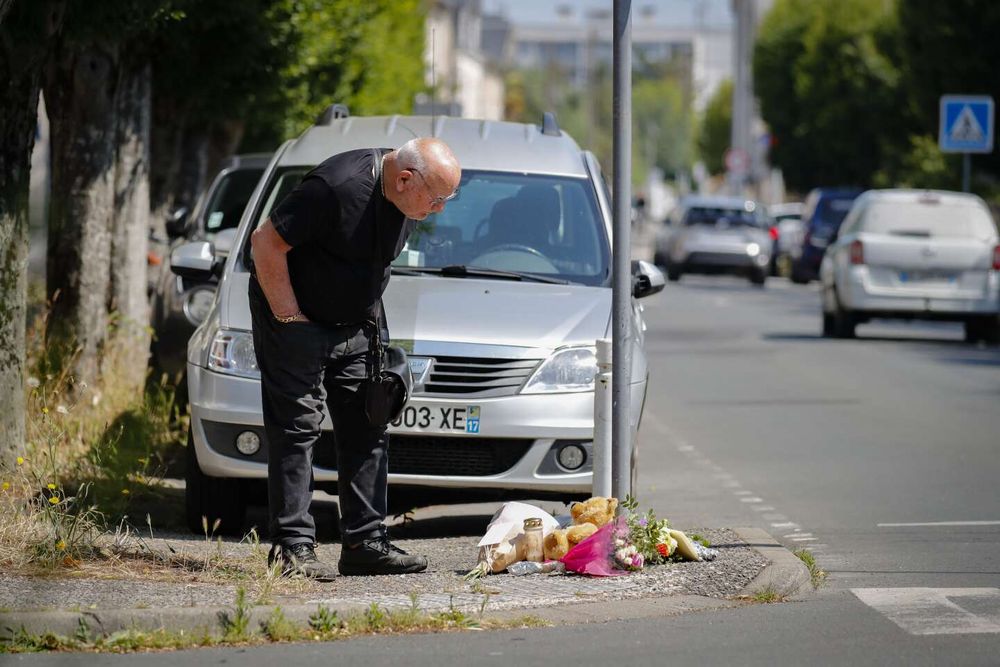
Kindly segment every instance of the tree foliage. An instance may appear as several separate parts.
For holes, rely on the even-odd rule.
[[[609,66],[596,66],[587,84],[582,87],[573,82],[570,73],[555,65],[542,69],[510,72],[507,77],[506,119],[519,122],[540,123],[544,112],[555,111],[560,126],[585,148],[593,151],[610,175],[613,153],[613,108],[612,73]],[[690,166],[693,153],[689,88],[672,65],[640,62],[633,73],[632,104],[632,183],[642,183],[650,167],[656,167],[671,175]]]
[[[286,21],[279,43],[283,48],[282,65],[276,69],[277,76],[255,92],[248,108],[248,131],[243,149],[270,150],[283,139],[300,133],[329,105],[336,102],[348,105],[352,113],[357,115],[409,113],[416,94],[423,90],[424,10],[420,0],[373,0],[363,3],[346,0],[278,0],[270,11],[271,19]]]
[[[803,190],[816,185],[871,185],[880,169],[900,145],[906,142],[908,121],[904,93],[896,64],[895,17],[892,3],[869,0],[778,0],[762,24],[754,55],[754,77],[764,119],[770,125],[774,138],[771,161],[782,168],[791,188]]]
[[[899,39],[901,47],[903,77],[917,121],[916,131],[924,138],[936,138],[938,130],[939,98],[945,94],[990,94],[1000,103],[1000,39],[996,38],[1000,30],[1000,4],[992,0],[905,0],[898,4]],[[976,170],[986,170],[994,179],[1000,177],[1000,151],[995,150],[992,154],[974,156]],[[913,138],[910,142],[916,144],[926,159],[929,147],[921,139]],[[953,172],[957,172],[957,158],[951,158]],[[940,165],[944,158],[939,154],[935,157],[931,158]]]
[[[718,174],[724,171],[724,156],[731,142],[733,81],[727,79],[721,84],[707,104],[698,130],[697,145],[699,156],[711,174]]]

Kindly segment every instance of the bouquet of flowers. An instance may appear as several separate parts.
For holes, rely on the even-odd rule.
[[[675,553],[678,545],[677,541],[671,534],[668,519],[657,519],[653,511],[649,510],[644,514],[639,513],[637,500],[631,496],[626,496],[621,508],[626,529],[620,538],[622,543],[615,553],[617,560],[621,551],[621,562],[639,563],[638,567],[624,569],[639,569],[645,564],[657,564],[665,562]]]

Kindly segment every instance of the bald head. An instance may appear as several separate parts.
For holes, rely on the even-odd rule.
[[[387,198],[410,218],[421,220],[431,213],[443,210],[445,203],[457,190],[461,177],[461,169],[456,157],[446,143],[437,138],[415,138],[386,156],[383,175]]]

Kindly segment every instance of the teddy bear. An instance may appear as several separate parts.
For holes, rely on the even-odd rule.
[[[589,523],[599,528],[613,519],[618,505],[618,498],[593,497],[585,501],[574,503],[570,509],[574,525]]]
[[[572,547],[597,532],[598,528],[589,522],[584,524],[571,526],[566,529],[556,529],[550,532],[545,538],[543,545],[544,556],[546,560],[557,560],[565,556]]]
[[[602,526],[606,524],[614,518],[618,503],[616,498],[593,497],[585,501],[574,503],[570,508],[573,524],[566,529],[559,529],[551,531],[546,537],[543,543],[544,557],[548,560],[559,560],[575,545],[594,534]]]

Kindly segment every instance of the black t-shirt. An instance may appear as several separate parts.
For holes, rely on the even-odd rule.
[[[390,277],[390,264],[400,253],[416,223],[406,220],[402,212],[383,197],[381,184],[374,175],[375,155],[379,159],[391,149],[361,149],[334,155],[306,174],[296,188],[283,199],[269,216],[275,230],[292,248],[287,255],[291,284],[302,312],[311,320],[328,326],[361,322],[371,318]]]

